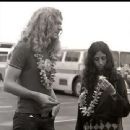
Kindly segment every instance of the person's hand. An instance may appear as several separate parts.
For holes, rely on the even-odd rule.
[[[47,94],[38,93],[37,96],[36,100],[41,106],[42,107],[53,107],[57,105],[58,104],[59,104],[57,100],[56,100],[50,96],[46,95]]]
[[[116,91],[113,85],[104,77],[99,79],[99,84],[103,90],[107,90],[105,89],[109,88],[111,94],[115,94],[116,92]]]
[[[57,115],[60,109],[60,104],[58,104],[58,105],[53,107],[52,110],[52,116],[55,118]]]

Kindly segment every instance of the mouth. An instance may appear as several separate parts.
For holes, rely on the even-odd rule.
[[[97,66],[98,70],[103,70],[104,67],[98,67]]]
[[[54,38],[58,38],[59,37],[59,33],[55,32],[53,36]]]
[[[59,33],[57,32],[55,32],[54,35],[58,36]]]

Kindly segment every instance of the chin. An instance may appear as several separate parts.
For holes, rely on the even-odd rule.
[[[50,39],[53,41],[55,41],[60,38],[56,36],[54,36]]]
[[[104,69],[102,68],[98,68],[98,72],[101,73],[102,73]]]
[[[54,39],[58,39],[59,37],[57,35],[52,38]]]

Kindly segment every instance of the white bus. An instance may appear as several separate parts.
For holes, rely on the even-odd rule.
[[[56,73],[54,85],[54,90],[62,90],[68,92],[72,92],[75,96],[79,95],[80,87],[81,86],[80,81],[80,74],[83,66],[83,62],[84,56],[85,55],[87,54],[87,50],[81,49],[65,49],[61,51],[61,55],[60,56],[59,61],[56,62]]]
[[[63,49],[60,56],[59,61],[56,62],[56,73],[54,85],[54,90],[60,90],[71,93],[76,96],[78,96],[80,92],[81,86],[81,73],[83,69],[83,64],[84,58],[87,54],[87,49]],[[112,51],[113,56],[115,65],[117,67],[119,67],[120,63],[120,56],[118,51]]]
[[[76,96],[78,96],[80,92],[81,86],[81,73],[83,69],[84,66],[83,65],[84,58],[87,54],[87,49],[63,49],[60,54],[59,59],[56,63],[56,73],[54,85],[54,90],[60,90],[74,94]],[[7,43],[0,43],[0,74],[2,74],[2,79],[4,76],[5,70],[7,63],[7,56],[12,49],[13,49],[14,45],[15,44]],[[129,64],[130,66],[130,60],[128,60],[130,56],[130,51],[129,53],[127,52],[112,51],[113,56],[115,65],[117,68],[124,64]]]

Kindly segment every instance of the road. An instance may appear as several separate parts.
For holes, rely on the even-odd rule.
[[[57,95],[59,100],[61,103],[61,108],[59,113],[55,121],[55,129],[58,130],[74,130],[76,121],[77,107],[77,102],[78,98],[70,95],[71,94],[65,94],[60,92],[56,92]],[[11,130],[12,126],[12,120],[15,108],[16,108],[16,105],[17,97],[11,94],[1,91],[0,92],[0,130]],[[130,130],[130,114],[128,117],[123,119],[123,122],[124,130]],[[129,94],[129,98],[130,100],[130,96]]]
[[[56,130],[66,130],[66,127],[69,130],[75,129],[74,128],[76,119],[77,103],[77,98],[73,96],[64,94],[62,93],[56,92],[57,95],[60,102],[61,102],[61,106],[60,111],[57,116],[55,122],[55,126]],[[11,130],[12,125],[12,121],[13,115],[15,111],[17,99],[17,97],[11,94],[1,91],[0,92],[0,130]]]

